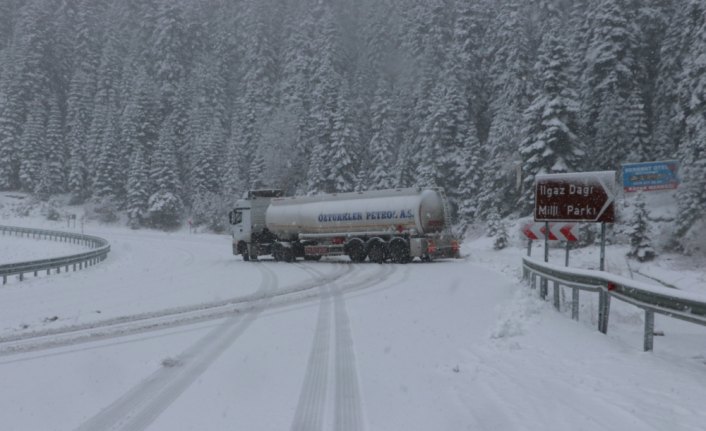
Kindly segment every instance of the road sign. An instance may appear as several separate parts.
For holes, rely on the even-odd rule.
[[[623,187],[625,192],[651,191],[677,189],[679,182],[677,175],[679,164],[676,160],[666,161],[629,164],[622,165],[622,169]]]
[[[574,223],[549,223],[549,231],[548,240],[574,241],[578,241],[578,235],[576,231],[577,225]],[[546,234],[545,223],[527,223],[521,228],[526,237],[532,240],[537,240],[544,239]]]
[[[534,220],[538,221],[613,222],[615,218],[614,208],[615,192],[615,171],[604,171],[600,172],[588,172],[564,174],[553,174],[537,175],[535,182],[535,203]]]

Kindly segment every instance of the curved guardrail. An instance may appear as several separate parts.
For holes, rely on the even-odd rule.
[[[68,232],[9,226],[0,226],[0,234],[22,236],[43,239],[48,239],[85,245],[93,250],[61,257],[5,264],[0,264],[0,274],[3,280],[3,284],[7,284],[7,277],[11,275],[18,275],[21,282],[24,278],[24,274],[31,273],[37,276],[39,271],[46,270],[48,276],[54,269],[58,274],[63,267],[68,272],[71,266],[74,271],[96,264],[105,259],[110,250],[110,245],[107,240],[94,236]]]
[[[561,267],[523,257],[523,276],[530,279],[532,288],[536,288],[538,278],[540,282],[540,296],[546,299],[548,282],[553,280],[555,308],[560,309],[559,292],[561,286],[572,288],[572,318],[578,321],[578,291],[581,290],[599,293],[598,331],[607,334],[611,297],[644,309],[645,314],[644,351],[653,350],[654,324],[654,313],[706,326],[706,295],[702,295],[638,282],[627,278],[600,271]]]

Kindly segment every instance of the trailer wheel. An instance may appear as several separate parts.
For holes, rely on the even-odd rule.
[[[400,239],[395,239],[390,244],[390,258],[393,263],[407,263],[411,260],[410,257],[410,249],[408,244],[404,240]]]
[[[351,261],[356,262],[363,262],[367,255],[365,251],[365,247],[362,241],[358,239],[353,239],[346,244],[345,249]]]
[[[368,256],[371,262],[379,263],[383,263],[385,259],[385,252],[384,245],[378,241],[374,241],[370,246],[368,252]]]

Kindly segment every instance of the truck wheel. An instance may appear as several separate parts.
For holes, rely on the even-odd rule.
[[[379,263],[383,263],[385,259],[385,251],[382,243],[378,242],[374,242],[370,247],[368,252],[368,256],[371,262]]]
[[[294,260],[294,254],[292,249],[288,247],[283,247],[281,251],[282,260],[286,262],[293,262]]]
[[[402,240],[394,240],[390,245],[390,257],[392,262],[397,263],[407,263],[411,260],[409,246]]]
[[[367,256],[365,251],[365,247],[361,240],[353,240],[347,244],[347,253],[352,262],[363,262]]]
[[[279,261],[283,260],[282,251],[282,247],[280,244],[276,243],[272,245],[272,255],[275,261]]]
[[[250,260],[255,261],[257,261],[258,255],[257,253],[258,249],[257,245],[249,244],[248,244],[246,249],[247,251],[243,254],[244,258],[246,254],[249,256]]]
[[[240,241],[237,245],[237,253],[234,254],[241,254],[243,258],[243,261],[247,261],[246,262],[250,260],[249,258],[248,247],[246,243],[242,241]],[[236,251],[235,249],[234,252]]]

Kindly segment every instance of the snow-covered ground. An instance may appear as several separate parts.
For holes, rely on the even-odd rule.
[[[596,330],[597,298],[582,293],[579,323],[553,308],[520,280],[520,258],[526,251],[517,237],[510,248],[494,252],[489,238],[478,236],[463,243],[464,259],[404,265],[350,264],[345,259],[303,263],[245,262],[231,255],[229,238],[223,235],[156,232],[101,225],[87,221],[84,231],[110,240],[112,251],[106,261],[82,271],[10,280],[0,291],[0,428],[4,430],[463,430],[702,430],[706,421],[706,328],[657,316],[655,325],[665,336],[655,338],[655,352],[642,352],[642,312],[613,300],[607,337]],[[683,289],[706,293],[703,267],[679,256],[661,256],[656,263],[639,265],[624,260],[625,248],[611,245],[607,252],[608,270],[657,284],[646,275]],[[32,258],[47,257],[53,242],[12,238],[11,251]],[[18,217],[7,211],[0,218],[0,224],[66,229],[66,221],[50,222],[38,216]],[[570,252],[572,267],[597,268],[598,250],[587,248]],[[564,263],[564,249],[552,248],[550,261]],[[535,245],[533,256],[543,256],[541,245]]]

